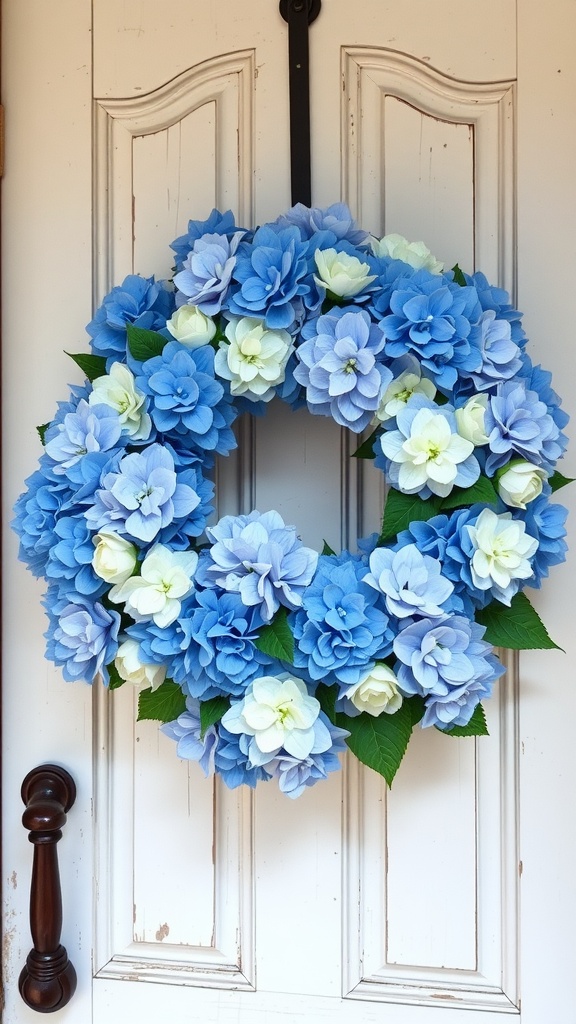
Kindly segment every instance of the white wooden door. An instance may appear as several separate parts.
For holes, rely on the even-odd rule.
[[[568,654],[530,654],[513,664],[489,710],[491,738],[457,743],[423,731],[414,743],[389,796],[377,776],[352,764],[293,803],[266,785],[253,796],[206,783],[195,766],[176,761],[172,744],[149,723],[134,727],[134,694],[67,684],[43,658],[41,589],[16,562],[16,539],[7,534],[5,563],[4,702],[4,851],[6,1024],[26,1024],[36,1018],[19,1000],[16,979],[29,947],[27,906],[31,851],[20,823],[20,780],[37,762],[57,761],[72,771],[79,793],[60,844],[65,944],[79,974],[78,993],[56,1019],[77,1024],[118,1024],[123,1020],[252,1024],[392,1022],[396,1024],[493,1024],[507,1013],[527,1024],[572,1020],[576,764],[571,729],[575,709],[569,566],[560,567],[538,598],[541,613]],[[6,517],[39,452],[35,424],[48,420],[74,374],[61,350],[80,349],[91,306],[128,272],[169,274],[169,242],[214,205],[233,208],[241,224],[259,224],[289,206],[286,29],[274,0],[171,1],[135,0],[21,0],[5,5],[3,31],[8,148],[4,193],[4,441]],[[364,228],[423,238],[448,265],[475,266],[517,294],[537,358],[544,359],[573,408],[574,350],[571,334],[575,222],[573,125],[576,85],[572,55],[576,10],[570,0],[438,1],[326,0],[311,33],[314,204],[346,199]],[[351,463],[348,444],[332,423],[277,409],[243,433],[241,454],[218,471],[220,512],[277,507],[311,545],[343,546],[377,524],[380,482]]]

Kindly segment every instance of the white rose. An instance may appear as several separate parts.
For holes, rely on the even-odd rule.
[[[177,619],[181,609],[181,600],[194,590],[193,576],[198,562],[198,555],[194,551],[186,552],[174,551],[159,543],[151,549],[142,563],[139,576],[131,576],[121,585],[114,587],[109,593],[110,600],[115,603],[125,602],[125,610],[137,621],[152,621],[161,628],[169,625]]]
[[[230,381],[230,390],[233,396],[242,395],[252,401],[270,401],[274,396],[276,386],[284,381],[287,362],[293,350],[293,339],[287,331],[266,329],[263,321],[255,318],[245,317],[239,319],[233,318],[229,321],[225,332],[230,344],[221,342],[215,358],[215,371],[222,378]]]
[[[542,467],[538,467],[523,460],[513,460],[499,471],[496,476],[498,493],[505,504],[516,508],[525,509],[527,504],[532,501],[542,493],[543,483],[547,478],[547,472]]]
[[[444,266],[442,262],[438,261],[423,242],[419,241],[410,243],[405,237],[395,233],[391,233],[379,240],[371,239],[371,246],[375,255],[379,257],[389,257],[393,259],[401,260],[413,268],[418,269],[424,268],[433,274],[441,274]]]
[[[139,656],[139,643],[132,639],[127,639],[119,647],[114,663],[121,678],[127,682],[137,685],[150,686],[152,690],[158,689],[166,677],[166,666],[162,665],[141,663]]]
[[[383,664],[376,664],[359,682],[348,689],[345,695],[359,711],[366,712],[374,717],[378,717],[382,713],[393,714],[401,707],[403,699],[398,690],[397,677],[389,667]]]
[[[89,405],[106,404],[118,412],[123,432],[135,440],[146,440],[150,435],[152,425],[150,417],[146,411],[146,396],[136,388],[134,375],[126,365],[117,361],[111,365],[109,374],[95,379],[92,384],[92,391],[89,397]]]
[[[194,305],[184,305],[175,311],[172,317],[166,324],[166,328],[174,338],[186,347],[192,349],[208,345],[216,333],[216,325],[213,319],[203,313]]]
[[[411,370],[405,370],[396,378],[392,380],[381,399],[379,407],[374,416],[373,423],[377,425],[385,422],[397,415],[413,394],[423,394],[433,401],[436,394],[436,388],[432,381]]]
[[[92,565],[96,574],[107,582],[113,584],[123,584],[132,574],[136,565],[137,553],[135,546],[114,532],[104,530],[92,537],[95,547],[95,551],[92,560]]]
[[[347,298],[357,295],[362,289],[375,280],[377,276],[369,274],[369,264],[361,262],[357,257],[330,248],[323,250],[316,250],[314,257],[318,271],[319,277],[315,277],[316,282],[337,296]]]
[[[459,434],[476,446],[487,444],[489,439],[485,431],[485,417],[488,400],[487,395],[475,395],[466,402],[464,406],[455,409],[455,417]]]

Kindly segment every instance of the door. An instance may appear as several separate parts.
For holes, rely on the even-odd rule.
[[[7,533],[5,562],[4,703],[4,836],[6,1023],[23,1024],[35,1018],[19,999],[16,979],[29,947],[27,912],[31,851],[20,824],[19,783],[34,764],[55,760],[73,773],[79,792],[59,847],[64,905],[63,941],[79,975],[78,992],[58,1019],[76,1024],[118,1024],[123,1020],[254,1024],[392,1022],[396,1024],[494,1024],[506,1013],[529,1024],[568,1019],[572,1013],[574,813],[562,795],[575,793],[576,767],[570,729],[575,703],[571,672],[569,565],[560,567],[538,596],[538,609],[567,653],[523,654],[520,671],[514,659],[488,710],[491,737],[451,744],[431,730],[418,734],[389,795],[378,777],[352,763],[294,802],[265,785],[252,795],[205,782],[196,765],[176,760],[172,743],[151,723],[134,724],[135,692],[69,684],[43,659],[41,588],[16,561],[16,539]],[[150,0],[21,1],[3,14],[8,148],[4,193],[4,447],[6,516],[40,452],[34,425],[49,421],[68,381],[79,381],[63,351],[85,348],[84,324],[107,290],[129,273],[169,275],[169,242],[214,206],[233,209],[242,225],[260,224],[289,206],[286,28],[274,0],[154,3]],[[483,5],[426,1],[326,0],[311,33],[313,202],[324,206],[342,197],[366,229],[422,238],[446,264],[478,269],[516,293],[534,349],[565,392],[576,368],[570,332],[574,225],[572,120],[576,85],[571,50],[576,14],[570,1],[488,0]],[[241,452],[217,469],[219,513],[277,508],[311,546],[342,548],[377,526],[381,480],[350,461],[350,441],[331,422],[279,408],[242,430]]]

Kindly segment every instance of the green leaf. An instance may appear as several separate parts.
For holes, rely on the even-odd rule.
[[[43,446],[45,443],[45,435],[47,430],[51,424],[50,423],[46,423],[36,427],[40,439]]]
[[[322,555],[329,555],[327,556],[335,555],[336,553],[328,544],[325,539],[323,542]]]
[[[574,482],[574,478],[570,478],[566,477],[558,471],[555,471],[552,475],[548,481],[550,485],[553,492],[563,487],[572,482]]]
[[[405,701],[396,713],[389,715],[385,714],[375,717],[365,713],[353,718],[343,714],[336,714],[336,725],[349,730],[351,734],[346,741],[347,745],[360,761],[370,767],[384,777],[390,787],[406,750],[412,730],[412,714],[409,701]]]
[[[450,736],[461,737],[489,735],[484,710],[481,704],[478,704],[475,709],[471,718],[467,725],[463,726],[455,726],[450,729],[438,729],[438,731]]]
[[[471,487],[464,489],[456,487],[453,490],[446,498],[442,499],[441,506],[442,510],[468,506],[478,502],[489,504],[496,504],[498,501],[498,495],[491,481],[486,477],[482,475]]]
[[[352,454],[352,457],[366,459],[375,459],[375,454],[373,448],[376,439],[380,433],[380,428],[376,428],[359,446]]]
[[[187,709],[185,696],[180,687],[170,680],[166,680],[159,688],[153,691],[151,688],[142,690],[139,696],[139,703],[137,721],[154,720],[162,722],[169,722],[174,720]]]
[[[116,689],[124,685],[125,681],[120,675],[114,661],[107,666],[109,674],[109,689],[112,690]]]
[[[381,540],[385,541],[390,539],[410,525],[414,520],[427,520],[439,513],[441,499],[433,496],[424,501],[417,495],[407,495],[391,488],[388,493],[383,518]]]
[[[323,683],[318,685],[314,695],[320,703],[321,709],[327,716],[334,725],[336,718],[335,706],[338,688],[336,684],[330,686]]]
[[[230,706],[230,698],[222,696],[213,697],[215,698],[200,702],[200,719],[201,727],[200,738],[202,739],[209,728],[221,719]]]
[[[519,592],[512,599],[510,608],[496,601],[476,613],[476,620],[486,627],[484,639],[495,646],[517,650],[546,649],[562,649],[552,641],[542,621],[524,593]]]
[[[462,271],[457,262],[452,269],[454,276],[454,282],[459,285],[465,287],[467,284],[466,280]]]
[[[80,353],[74,354],[66,352],[74,362],[78,365],[85,375],[88,380],[92,382],[99,377],[106,374],[106,358],[94,355]]]
[[[294,638],[287,621],[288,611],[282,607],[276,614],[269,625],[263,627],[258,638],[255,642],[255,646],[262,652],[272,657],[292,664],[294,657]]]
[[[135,325],[127,324],[128,346],[133,357],[139,361],[143,362],[150,358],[161,354],[167,342],[166,338],[156,332],[133,326]]]
[[[410,709],[413,726],[417,725],[421,720],[426,710],[424,698],[419,695],[415,695],[409,698],[405,698],[404,703],[408,705]]]

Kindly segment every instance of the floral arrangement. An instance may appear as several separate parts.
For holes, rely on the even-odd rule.
[[[393,234],[377,240],[358,228],[345,204],[312,210],[300,205],[254,231],[237,227],[232,214],[213,210],[207,221],[190,221],[187,233],[172,244],[177,263],[171,283],[130,275],[107,295],[88,326],[92,353],[72,356],[87,378],[59,407],[53,421],[39,429],[44,451],[15,508],[21,559],[46,582],[47,654],[69,680],[101,681],[113,690],[127,682],[140,685],[139,718],[159,720],[182,758],[198,761],[206,774],[216,771],[230,788],[274,778],[291,798],[340,767],[338,755],[347,748],[391,783],[415,726],[434,727],[452,737],[486,733],[482,703],[504,670],[493,648],[555,647],[522,588],[540,586],[551,566],[564,560],[566,510],[551,497],[567,480],[555,467],[565,448],[566,417],[546,371],[529,360],[521,317],[506,293],[480,274],[444,269],[424,245]],[[359,552],[308,549],[276,510],[213,518],[211,468],[237,444],[231,427],[240,413],[262,414],[275,397],[365,435],[355,455],[373,459],[389,484],[380,534],[358,541]]]

